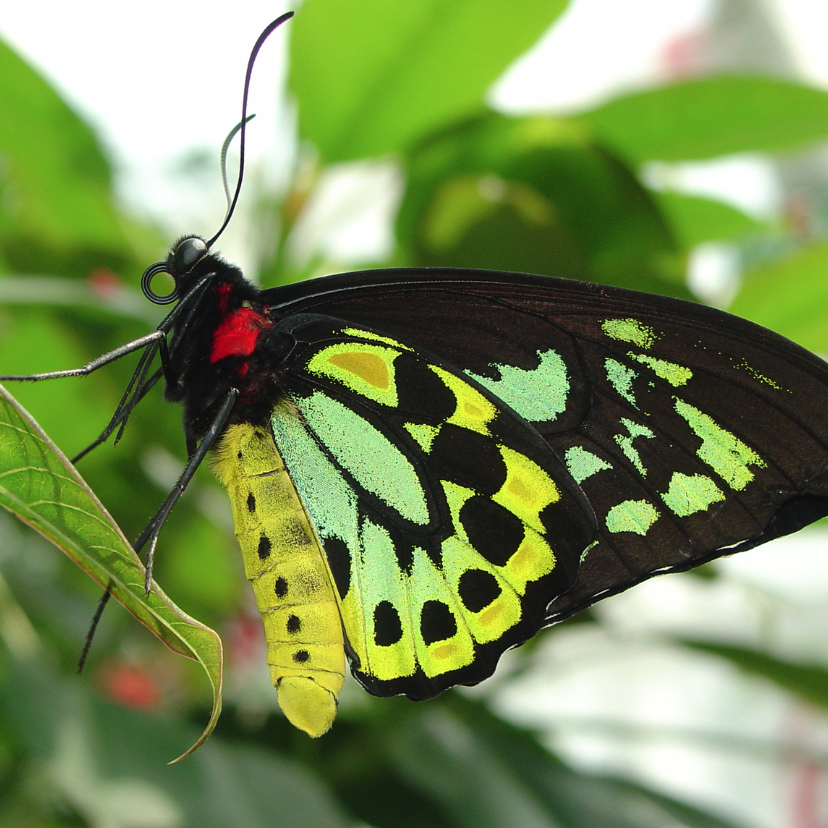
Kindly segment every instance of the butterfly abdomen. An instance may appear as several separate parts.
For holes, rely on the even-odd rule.
[[[273,685],[277,688],[279,705],[291,723],[316,738],[329,729],[336,715],[336,699],[344,681],[344,648],[341,621],[328,570],[319,542],[268,430],[248,423],[229,425],[217,449],[214,460],[215,472],[228,493],[247,578],[251,581],[258,609],[262,615],[267,643],[267,659]]]

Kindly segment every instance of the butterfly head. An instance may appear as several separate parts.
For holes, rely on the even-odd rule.
[[[209,255],[209,249],[205,240],[195,235],[178,240],[172,247],[166,260],[161,262],[156,262],[145,270],[141,280],[142,291],[149,300],[156,304],[163,305],[170,304],[186,294],[186,289],[196,270],[200,271],[204,268],[198,267]],[[163,273],[173,279],[173,290],[159,295],[152,287],[152,283],[156,276]]]

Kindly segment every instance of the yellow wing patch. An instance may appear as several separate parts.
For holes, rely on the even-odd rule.
[[[432,365],[431,368],[455,396],[457,403],[456,411],[448,418],[447,422],[482,434],[490,437],[489,423],[497,416],[496,406],[466,381],[438,366]]]
[[[540,518],[541,511],[560,499],[560,492],[548,474],[529,458],[513,449],[500,445],[499,449],[507,468],[507,478],[500,490],[491,498],[517,516],[525,523],[540,533],[544,531]]]
[[[328,346],[322,349],[309,360],[307,368],[311,373],[333,379],[352,391],[384,405],[395,406],[398,400],[393,363],[399,351],[386,347],[363,343],[351,343],[345,342]]]

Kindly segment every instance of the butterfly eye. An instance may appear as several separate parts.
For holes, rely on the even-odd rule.
[[[189,271],[201,258],[207,254],[208,248],[203,239],[196,237],[190,237],[181,240],[176,246],[173,255],[173,271],[177,274],[183,274]]]
[[[170,293],[162,295],[154,292],[151,285],[154,278],[159,274],[164,273],[172,277],[166,262],[157,262],[146,269],[142,276],[141,283],[142,290],[146,298],[156,304],[163,305],[169,304],[175,301],[178,297],[178,285],[174,285],[173,289]]]

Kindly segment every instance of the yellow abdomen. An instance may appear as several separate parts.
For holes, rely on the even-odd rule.
[[[281,709],[292,724],[316,738],[330,729],[336,714],[336,700],[344,682],[345,658],[341,621],[329,570],[317,537],[268,429],[243,423],[229,426],[217,446],[213,466],[230,499],[236,535],[240,545],[246,574],[253,587],[257,607],[262,615],[267,643],[267,662]]]

